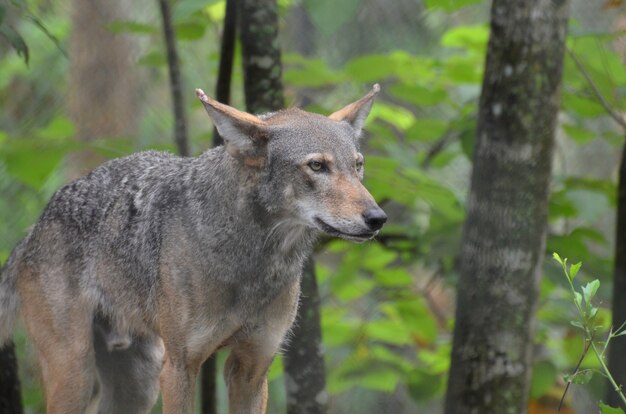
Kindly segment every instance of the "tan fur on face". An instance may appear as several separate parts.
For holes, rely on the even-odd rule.
[[[373,198],[360,182],[353,179],[346,178],[344,175],[337,175],[333,177],[332,191],[325,194],[325,203],[330,214],[337,217],[349,217],[360,216],[367,205],[374,203]]]

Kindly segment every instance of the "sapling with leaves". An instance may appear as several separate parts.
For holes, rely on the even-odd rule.
[[[600,286],[599,280],[595,279],[580,287],[579,292],[574,285],[574,281],[582,265],[581,261],[568,266],[568,258],[562,259],[557,253],[553,253],[554,259],[560,264],[568,282],[578,314],[578,318],[569,322],[583,332],[584,348],[577,364],[572,373],[564,377],[567,384],[559,405],[558,412],[560,411],[567,392],[571,383],[584,384],[591,380],[594,370],[590,369],[580,369],[581,364],[590,350],[595,356],[601,368],[599,372],[606,377],[621,400],[626,406],[626,400],[621,385],[617,384],[606,364],[605,357],[610,341],[615,338],[626,334],[625,323],[615,330],[610,329],[605,339],[602,339],[602,325],[596,320],[598,309],[592,302]],[[625,413],[621,408],[614,408],[600,402],[599,406],[601,414],[612,414]]]

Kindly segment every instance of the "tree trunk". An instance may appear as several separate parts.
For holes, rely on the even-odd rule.
[[[13,342],[8,342],[0,351],[0,413],[7,414],[22,414],[23,410],[21,402],[20,385],[17,367],[17,361],[15,353],[15,347]]]
[[[618,180],[617,193],[616,232],[613,285],[612,315],[613,319],[612,326],[616,329],[626,322],[626,301],[624,301],[622,296],[626,290],[626,144],[622,149]],[[617,384],[624,386],[626,381],[626,340],[620,337],[611,341],[609,350],[608,361],[608,366]],[[609,386],[607,393],[607,402],[614,407],[620,406],[626,409],[615,391]]]
[[[306,262],[302,279],[300,305],[290,341],[284,354],[285,381],[287,396],[287,414],[319,414],[327,412],[328,395],[325,389],[325,368],[324,364],[320,320],[320,300],[317,285],[313,258],[311,256]]]
[[[278,39],[278,18],[276,0],[241,0],[239,4],[239,25],[243,64],[245,97],[247,110],[252,113],[261,113],[279,110],[284,107],[284,103],[282,79],[282,69]]]
[[[159,4],[161,12],[164,38],[166,46],[167,54],[168,69],[170,81],[170,86],[174,116],[174,139],[179,155],[184,156],[189,156],[189,149],[187,135],[187,126],[184,108],[183,89],[176,43],[175,31],[172,23],[171,10],[169,0],[159,0]]]
[[[115,20],[129,20],[124,15],[122,0],[73,0],[71,17],[72,27],[69,52],[70,58],[70,75],[68,97],[68,109],[70,117],[76,128],[76,138],[84,142],[100,138],[133,136],[136,132],[139,110],[136,69],[132,59],[132,43],[128,36],[113,33],[106,27]],[[75,178],[94,168],[105,159],[93,151],[85,150],[75,155],[70,161],[69,178]]]
[[[494,0],[491,12],[491,32],[480,104],[476,146],[463,240],[455,326],[445,412],[450,414],[526,413],[531,368],[532,327],[545,244],[550,171],[559,103],[559,96],[569,7],[568,0]]]
[[[230,97],[236,38],[237,8],[237,0],[226,0],[226,6],[221,44],[219,67],[216,89],[216,100],[225,104],[230,104]],[[218,146],[223,144],[223,140],[216,128],[214,128],[213,137],[213,146]]]

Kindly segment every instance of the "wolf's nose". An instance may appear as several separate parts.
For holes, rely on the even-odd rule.
[[[383,210],[377,207],[365,211],[362,215],[366,224],[370,229],[375,230],[379,230],[384,224],[387,220],[387,216]]]

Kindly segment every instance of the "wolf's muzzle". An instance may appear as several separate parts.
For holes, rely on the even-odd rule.
[[[381,229],[387,220],[387,216],[385,212],[378,207],[377,207],[366,210],[362,215],[365,223],[371,230],[375,231]]]

